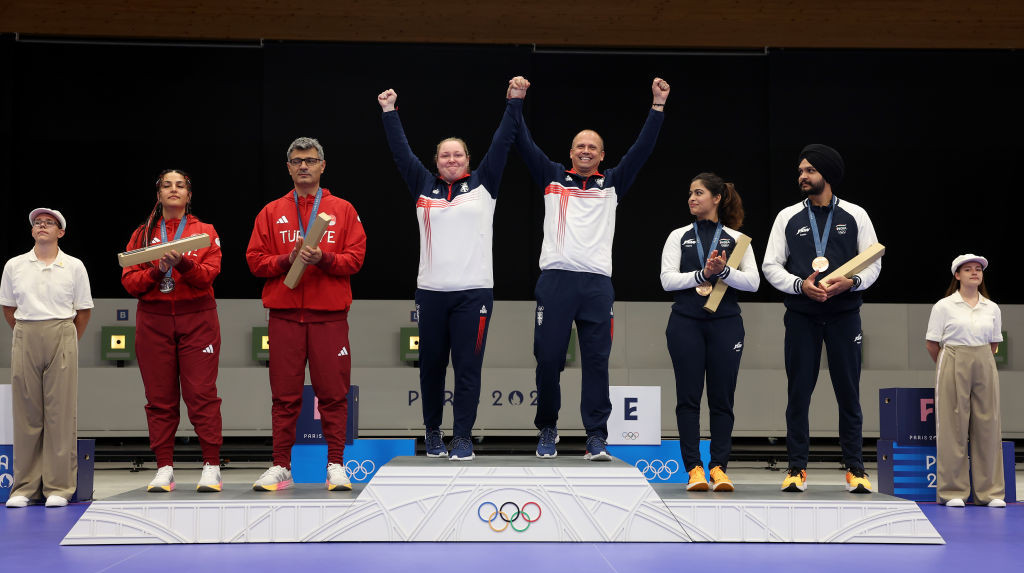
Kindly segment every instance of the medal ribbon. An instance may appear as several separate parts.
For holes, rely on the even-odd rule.
[[[307,225],[303,227],[302,217],[299,208],[298,196],[297,191],[293,191],[293,197],[296,207],[299,230],[300,237],[305,238],[306,232],[313,224],[318,212],[318,208],[322,198],[322,188],[318,188],[317,192]]]
[[[186,225],[187,214],[182,217],[173,240],[177,241],[181,239]],[[161,241],[166,244],[168,242],[166,228],[166,221],[161,217]],[[165,278],[170,278],[172,273],[173,267],[165,273]]]
[[[711,252],[718,245],[723,226],[719,220],[712,241],[706,254],[704,252],[697,223],[694,224],[694,231],[699,261],[702,269],[705,267],[707,257]]]
[[[824,255],[832,222],[835,206],[837,203],[837,197],[833,196],[830,210],[825,223],[824,234],[819,234],[816,218],[812,209],[810,200],[808,198],[808,212],[810,225],[816,253],[818,257],[823,257]]]

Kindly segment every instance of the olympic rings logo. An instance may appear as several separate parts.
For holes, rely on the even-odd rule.
[[[622,432],[621,436],[623,439],[634,440],[638,439],[640,437],[640,433],[638,432]]]
[[[376,469],[374,462],[368,459],[360,462],[353,460],[349,460],[345,462],[345,471],[349,478],[358,481],[364,480],[374,473]]]
[[[648,461],[644,459],[638,459],[635,466],[643,475],[648,481],[656,479],[667,480],[674,474],[679,471],[679,462],[671,458],[667,462],[659,459]]]
[[[482,502],[478,508],[478,517],[481,521],[486,522],[491,529],[496,532],[502,532],[510,527],[515,531],[520,533],[529,529],[530,525],[540,519],[542,511],[538,503],[533,501],[528,502],[520,508],[515,502],[509,501],[504,502],[500,507],[491,501]],[[484,507],[489,505],[493,510],[489,516],[485,518],[481,511]],[[536,508],[536,516],[532,517],[526,510],[531,505]],[[516,526],[516,522],[521,519],[526,525],[520,528]],[[497,520],[505,524],[499,528],[494,527]],[[514,509],[510,516],[505,509],[510,506]]]

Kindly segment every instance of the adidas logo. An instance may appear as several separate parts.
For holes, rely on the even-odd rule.
[[[286,224],[289,222],[286,216],[282,215],[276,222],[276,223],[281,224]]]
[[[565,180],[570,182],[572,181],[572,177],[570,175],[566,175],[566,176]]]
[[[161,243],[159,242],[161,242],[160,238],[156,237],[153,237],[151,244]]]
[[[214,352],[214,348],[212,344],[211,344],[204,348],[202,352],[204,353],[213,354]]]
[[[341,357],[342,356],[348,356],[349,354],[347,347],[343,347],[340,351],[337,356]]]
[[[480,310],[480,314],[487,314],[487,310],[485,306],[482,306]]]

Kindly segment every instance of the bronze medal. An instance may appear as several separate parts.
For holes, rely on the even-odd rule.
[[[695,289],[697,294],[701,296],[709,296],[713,289],[712,283],[703,283],[698,285]]]
[[[823,256],[814,258],[811,264],[813,270],[819,272],[823,272],[829,268],[829,262],[827,258]]]

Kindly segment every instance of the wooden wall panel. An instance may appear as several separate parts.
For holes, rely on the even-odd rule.
[[[582,4],[533,0],[439,3],[422,0],[337,1],[229,0],[183,1],[151,0],[5,0],[0,6],[0,32],[47,36],[186,39],[193,40],[298,40],[371,42],[527,44],[556,47],[687,48],[752,48],[775,47],[812,48],[1015,49],[1024,48],[1024,2],[1003,0],[931,0],[853,0],[838,2],[801,0],[727,1],[689,0],[595,0]]]

